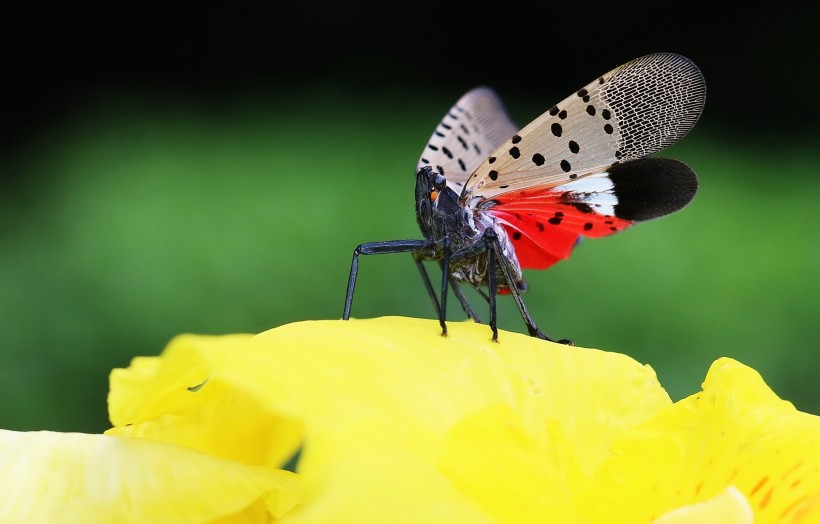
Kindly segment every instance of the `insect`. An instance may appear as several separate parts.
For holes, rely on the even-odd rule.
[[[489,320],[493,341],[498,339],[496,302],[497,294],[511,294],[531,336],[553,340],[537,327],[521,296],[526,289],[523,269],[544,269],[569,256],[581,237],[601,237],[623,230],[636,223],[665,216],[686,207],[699,188],[696,174],[689,166],[675,159],[649,157],[677,142],[693,128],[704,108],[706,89],[704,78],[697,66],[684,56],[672,53],[656,53],[637,58],[593,80],[519,130],[492,89],[481,86],[469,91],[446,113],[421,154],[416,167],[415,199],[417,222],[425,239],[370,242],[355,247],[346,294],[343,319],[349,319],[361,255],[411,252],[446,336],[447,291],[451,289],[469,318],[482,322],[458,286],[469,283],[489,304]],[[437,294],[422,262],[438,261],[443,277]]]

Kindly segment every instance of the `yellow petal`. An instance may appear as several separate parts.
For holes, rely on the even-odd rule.
[[[389,317],[370,320],[300,322],[254,336],[180,336],[156,359],[136,360],[132,368],[112,372],[111,411],[114,432],[174,443],[252,464],[278,465],[301,444],[298,471],[304,482],[305,504],[286,515],[287,522],[516,522],[543,521],[629,523],[733,509],[728,486],[737,488],[754,511],[756,522],[808,522],[818,519],[820,420],[777,398],[754,371],[726,358],[715,362],[701,392],[673,405],[650,369],[623,355],[553,344],[514,333],[501,332],[499,343],[491,342],[488,327],[470,322],[450,324],[449,335],[442,338],[436,321]]]
[[[754,514],[748,502],[741,492],[730,486],[716,496],[707,500],[670,511],[652,522],[652,524],[697,524],[708,523],[731,524],[752,524],[754,520]]]
[[[813,522],[820,518],[820,418],[796,411],[791,404],[778,398],[765,384],[757,372],[731,359],[721,358],[712,365],[703,386],[703,392],[680,401],[637,428],[623,432],[613,446],[613,455],[603,465],[588,495],[589,499],[596,501],[597,516],[616,515],[610,522],[638,522],[654,518],[674,508],[715,497],[731,485],[741,491],[755,513],[755,522]]]
[[[282,516],[300,502],[300,487],[296,475],[287,472],[247,466],[176,446],[144,440],[108,436],[71,433],[35,432],[25,433],[0,430],[0,461],[3,473],[0,477],[0,514],[3,522],[48,522],[71,523],[104,522],[131,523],[160,522],[191,523],[219,521],[230,522],[264,521],[265,515]]]
[[[215,369],[220,369],[220,362],[209,362],[208,357],[242,357],[235,350],[255,338],[250,335],[231,335],[219,337],[203,337],[181,336],[173,340],[162,357],[135,357],[128,369],[114,369],[110,378],[111,387],[108,400],[110,417],[115,426],[105,434],[144,438],[182,445],[224,458],[235,460],[248,464],[279,468],[293,455],[303,440],[303,429],[300,421],[273,412],[260,403],[259,396],[250,394],[243,388],[230,387],[223,381],[210,378]]]
[[[723,358],[716,361],[710,369],[703,386],[703,393],[684,400],[681,407],[688,414],[698,412],[699,416],[685,418],[710,426],[707,434],[713,444],[707,460],[707,480],[717,483],[724,479],[738,487],[749,500],[756,514],[756,522],[820,522],[820,417],[797,411],[791,403],[780,399],[765,383],[758,372],[729,358]]]
[[[287,517],[294,522],[383,522],[388,510],[391,522],[465,521],[515,522],[521,510],[504,502],[527,496],[542,516],[559,507],[569,515],[577,511],[575,488],[564,483],[585,480],[609,454],[609,442],[623,429],[640,424],[671,403],[650,369],[622,355],[553,344],[515,333],[501,333],[499,344],[491,341],[488,327],[468,322],[451,324],[449,337],[442,337],[435,321],[389,317],[370,320],[304,322],[283,326],[255,337],[177,337],[149,373],[124,370],[112,375],[112,422],[142,421],[142,436],[161,431],[164,440],[174,439],[175,432],[157,428],[170,418],[203,409],[226,394],[256,401],[259,415],[298,423],[304,434],[304,448],[299,465],[309,503]],[[208,428],[189,431],[189,435],[223,432],[216,416],[185,419],[187,424],[207,424]],[[516,453],[518,467],[507,467],[504,476],[491,473],[509,453]],[[492,433],[499,419],[513,430]],[[138,402],[145,396],[147,409],[119,406]],[[258,433],[248,440],[254,445],[265,445]],[[283,437],[276,430],[266,436],[272,441]],[[186,437],[182,443],[202,449]],[[488,443],[499,445],[494,455]]]

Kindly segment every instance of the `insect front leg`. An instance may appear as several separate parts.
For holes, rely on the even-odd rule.
[[[352,261],[344,307],[343,316],[343,320],[349,320],[355,287],[358,275],[358,261],[359,255],[389,254],[393,253],[412,252],[424,250],[432,247],[428,241],[422,240],[395,240],[391,241],[373,242],[361,244],[355,248]]]

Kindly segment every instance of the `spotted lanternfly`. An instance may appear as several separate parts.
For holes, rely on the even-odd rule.
[[[358,273],[358,255],[411,252],[439,317],[442,334],[446,334],[446,300],[450,286],[469,318],[481,322],[459,288],[459,283],[470,283],[488,302],[493,340],[497,340],[496,293],[513,295],[530,335],[552,341],[536,326],[520,295],[526,288],[521,269],[544,269],[569,256],[581,237],[602,237],[625,229],[636,223],[665,216],[684,208],[695,196],[698,184],[695,172],[685,164],[674,159],[648,157],[676,143],[696,124],[704,106],[706,90],[703,74],[689,59],[673,53],[657,53],[635,59],[601,76],[556,105],[520,130],[511,120],[496,93],[486,86],[468,91],[446,114],[431,136],[416,166],[416,217],[425,240],[400,240],[362,243],[354,251],[343,315],[348,320]],[[422,262],[428,260],[438,261],[444,274],[438,298]]]

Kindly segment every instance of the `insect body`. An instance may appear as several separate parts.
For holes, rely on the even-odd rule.
[[[551,340],[536,326],[520,295],[526,288],[521,269],[544,269],[569,256],[580,237],[601,237],[620,231],[636,223],[668,215],[685,207],[695,196],[698,184],[694,171],[679,160],[649,157],[679,141],[696,123],[704,107],[706,88],[701,72],[689,59],[673,53],[658,53],[638,58],[602,75],[519,130],[511,120],[497,95],[488,87],[478,87],[468,92],[452,107],[434,131],[416,166],[416,216],[425,239],[372,242],[359,245],[354,251],[343,316],[348,320],[358,273],[358,255],[411,252],[446,335],[446,301],[450,286],[469,318],[480,321],[458,286],[464,282],[474,287],[489,302],[489,323],[496,341],[496,294],[510,294],[514,298],[530,335]],[[425,260],[438,261],[444,274],[437,294],[423,264]]]

